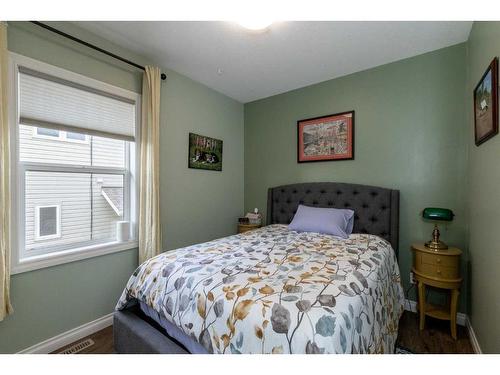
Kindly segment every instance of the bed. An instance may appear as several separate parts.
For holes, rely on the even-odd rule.
[[[361,185],[328,182],[295,184],[269,188],[266,226],[256,230],[164,253],[141,264],[130,278],[118,303],[114,318],[114,342],[117,353],[293,353],[393,353],[397,336],[399,319],[403,310],[404,299],[397,260],[398,242],[399,194],[397,190]],[[321,207],[349,208],[355,211],[354,231],[348,239],[314,233],[298,233],[287,228],[299,204]]]

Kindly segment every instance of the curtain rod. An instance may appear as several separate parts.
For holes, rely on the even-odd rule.
[[[145,70],[145,67],[115,54],[105,50],[97,46],[82,40],[78,38],[66,33],[52,27],[41,22],[35,21],[29,21],[32,23],[45,29],[78,43],[102,53],[128,64],[142,70]],[[166,74],[161,73],[161,79],[164,80],[166,79]]]

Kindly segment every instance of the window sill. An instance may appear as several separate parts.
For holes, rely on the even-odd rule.
[[[83,247],[62,251],[20,259],[17,264],[15,263],[12,265],[11,274],[17,274],[44,268],[63,264],[81,260],[104,255],[132,249],[138,247],[138,241],[128,241],[126,242],[114,242]]]

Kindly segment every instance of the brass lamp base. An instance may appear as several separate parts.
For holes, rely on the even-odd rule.
[[[436,251],[439,250],[443,250],[448,249],[448,246],[438,238],[441,236],[438,228],[436,223],[433,231],[432,234],[433,237],[431,241],[427,241],[425,244],[426,247]]]
[[[435,242],[431,240],[431,241],[426,242],[425,245],[426,247],[431,249],[434,250],[443,250],[448,249],[448,245],[441,241]]]

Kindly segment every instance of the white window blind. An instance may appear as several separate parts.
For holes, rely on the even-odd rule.
[[[129,99],[52,76],[23,67],[19,67],[20,124],[39,126],[46,128],[64,130],[120,139],[134,142],[135,132],[135,102]]]

